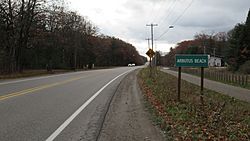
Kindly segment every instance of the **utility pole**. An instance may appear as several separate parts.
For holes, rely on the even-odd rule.
[[[150,58],[150,76],[151,78],[151,73],[152,63],[151,56]],[[144,39],[148,41],[148,47],[150,50],[150,38],[148,38]]]
[[[155,66],[157,66],[157,59],[159,59],[157,58],[157,44],[155,43],[155,58],[154,58]],[[156,41],[155,41],[156,42]]]
[[[153,47],[153,40],[154,42],[153,35],[153,27],[155,26],[159,26],[156,24],[150,23],[152,24],[148,24],[145,26],[150,26],[151,28],[151,39],[152,43],[151,41],[152,45],[152,50],[154,50]]]
[[[150,26],[151,28],[151,37],[152,49],[154,52],[153,45],[153,40],[154,42],[153,34],[153,30],[154,26],[159,26],[156,24],[150,23],[152,24],[148,24],[145,26]]]
[[[203,49],[203,54],[206,54],[206,46],[204,44]]]
[[[148,41],[148,47],[150,50],[150,38],[148,38],[144,39]]]

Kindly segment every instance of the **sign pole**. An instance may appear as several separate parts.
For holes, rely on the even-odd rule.
[[[200,96],[201,104],[203,104],[203,95],[204,81],[204,67],[201,67],[201,83]]]
[[[180,101],[180,97],[181,83],[181,67],[179,67],[178,70],[178,101]]]
[[[152,77],[152,58],[155,54],[155,52],[151,49],[149,49],[146,53],[146,55],[148,55],[150,59],[150,77]]]
[[[152,77],[152,60],[150,56],[150,77]]]
[[[201,85],[200,92],[200,100],[202,105],[204,103],[203,99],[204,77],[204,67],[208,67],[208,55],[202,54],[201,55],[197,54],[177,54],[175,57],[175,66],[178,67],[179,67],[178,84],[178,100],[180,100],[180,95],[181,71],[181,67],[201,67],[201,78],[200,87]]]

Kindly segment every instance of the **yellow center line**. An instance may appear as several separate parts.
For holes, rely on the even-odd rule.
[[[61,85],[74,81],[84,78],[85,77],[79,77],[70,79],[60,82],[52,83],[53,84],[48,84],[40,86],[39,86],[32,88],[27,89],[17,92],[11,93],[1,96],[0,97],[0,101],[14,97],[23,95],[34,92],[48,88],[53,87],[60,85]]]

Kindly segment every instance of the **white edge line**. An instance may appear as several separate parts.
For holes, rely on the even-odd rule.
[[[123,75],[133,70],[128,70],[130,71],[127,71],[119,75],[110,81],[99,90],[90,98],[79,108],[61,125],[45,140],[48,141],[52,141],[67,127],[79,113],[89,105],[103,90],[110,84],[118,78]]]

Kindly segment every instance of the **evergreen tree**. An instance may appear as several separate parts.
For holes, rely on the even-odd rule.
[[[241,61],[243,60],[240,60],[240,49],[242,46],[242,42],[243,38],[242,34],[244,29],[244,25],[243,24],[239,24],[235,26],[233,30],[229,32],[229,47],[227,51],[226,58],[227,58],[227,62],[229,65],[231,70],[235,71],[239,68],[240,62]]]
[[[230,68],[234,71],[238,70],[240,66],[244,64],[246,61],[250,60],[250,10],[249,10],[247,19],[245,23],[243,24],[237,24],[233,30],[229,32],[229,48],[227,51],[227,61],[230,66]]]
[[[242,52],[245,57],[246,61],[249,60],[250,60],[250,8],[248,14],[248,15],[245,25],[244,35],[245,35],[244,41],[243,45],[244,43],[244,47],[243,52]]]

